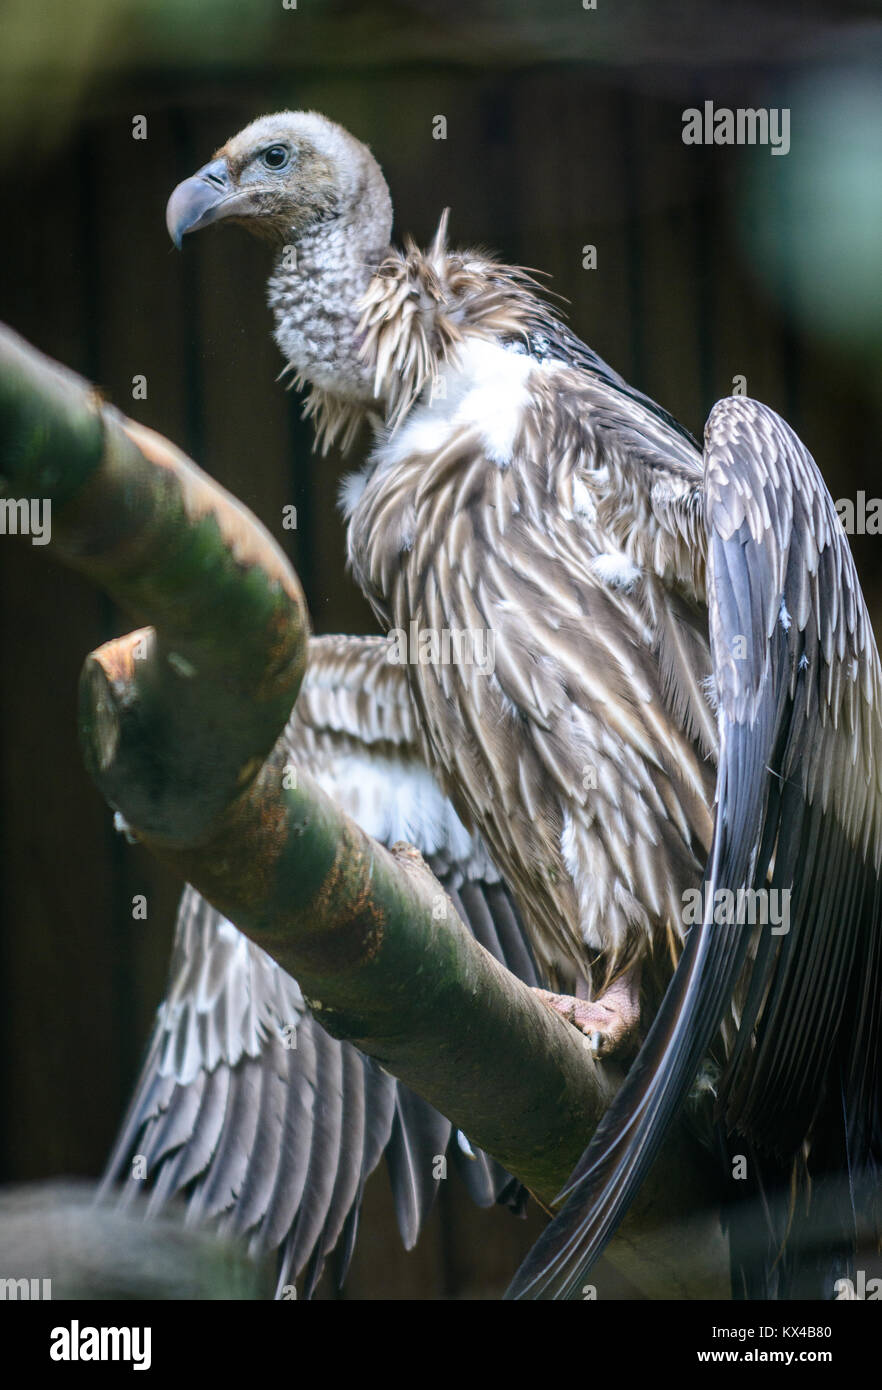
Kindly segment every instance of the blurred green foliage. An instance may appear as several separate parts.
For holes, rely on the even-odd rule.
[[[832,339],[877,371],[882,362],[882,83],[878,66],[858,64],[817,70],[791,84],[785,98],[791,107],[792,148],[787,158],[771,159],[758,149],[748,167],[743,189],[740,235],[750,265],[787,311],[814,333]]]

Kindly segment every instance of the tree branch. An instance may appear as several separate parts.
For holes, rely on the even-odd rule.
[[[60,559],[94,579],[124,607],[154,625],[108,644],[87,658],[81,682],[80,725],[85,760],[100,790],[148,846],[298,979],[318,1019],[333,1035],[350,1040],[423,1095],[549,1205],[569,1174],[621,1080],[615,1068],[596,1066],[581,1037],[478,945],[414,849],[398,845],[390,852],[367,836],[302,772],[290,789],[283,786],[284,749],[276,744],[296,697],[307,657],[308,624],[300,586],[279,547],[241,505],[166,441],[104,405],[87,384],[4,332],[0,337],[0,484],[5,494],[52,500],[52,548]],[[664,1297],[725,1297],[728,1261],[718,1219],[719,1195],[700,1149],[681,1128],[670,1139],[608,1254],[645,1291]]]

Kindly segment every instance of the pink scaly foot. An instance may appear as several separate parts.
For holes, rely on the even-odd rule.
[[[640,1017],[639,993],[641,969],[639,964],[622,973],[599,999],[591,1001],[567,995],[555,994],[540,988],[535,990],[542,1001],[589,1038],[592,1052],[599,1058],[615,1055],[624,1056],[637,1049]]]

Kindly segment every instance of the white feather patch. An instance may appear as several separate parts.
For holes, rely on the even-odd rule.
[[[612,587],[629,591],[640,577],[640,570],[623,551],[614,551],[599,555],[592,561],[592,568],[602,581]]]
[[[787,608],[785,599],[782,596],[779,613],[779,620],[785,633],[789,631],[791,626],[791,618]]]
[[[338,486],[338,507],[344,517],[347,521],[354,511],[363,493],[371,471],[370,465],[361,470],[344,475]]]
[[[466,340],[459,350],[456,360],[442,369],[435,381],[427,389],[427,398],[412,408],[395,436],[377,451],[381,465],[394,465],[415,454],[434,454],[440,452],[452,434],[466,428],[477,428],[488,459],[503,467],[509,464],[529,396],[527,381],[535,365],[529,357],[492,342],[473,337]]]
[[[573,481],[573,514],[587,521],[594,521],[596,517],[596,506],[594,498],[590,490],[577,475]]]
[[[499,878],[481,844],[468,831],[430,772],[415,763],[404,764],[391,758],[353,755],[336,758],[332,768],[312,769],[312,775],[327,793],[352,816],[366,833],[388,844],[403,840],[415,845],[423,855],[442,853],[467,866],[470,876],[481,876],[491,883]]]

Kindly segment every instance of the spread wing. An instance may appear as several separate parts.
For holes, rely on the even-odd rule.
[[[699,922],[690,929],[681,961],[637,1060],[567,1185],[565,1205],[524,1263],[509,1292],[514,1297],[570,1297],[611,1236],[643,1179],[734,998],[742,1016],[717,1092],[721,1127],[748,1158],[755,1186],[792,1184],[798,1198],[771,1219],[762,1289],[780,1296],[833,1296],[832,1276],[877,1221],[882,1125],[879,1094],[882,1028],[882,893],[880,889],[882,766],[879,658],[848,545],[820,473],[799,440],[774,412],[745,398],[730,398],[717,404],[706,425],[703,488],[677,501],[639,460],[617,459],[610,469],[610,494],[625,481],[643,514],[641,528],[619,516],[621,542],[642,563],[672,548],[656,545],[652,532],[683,534],[703,495],[707,598],[720,738],[715,824]],[[749,913],[737,907],[739,890],[758,890],[786,909],[777,926],[751,927]],[[833,1210],[824,1198],[827,1177],[836,1193]],[[758,1293],[745,1277],[740,1291]]]
[[[120,1200],[151,1187],[150,1208],[155,1213],[175,1194],[184,1194],[191,1220],[215,1220],[225,1232],[246,1237],[255,1256],[279,1248],[279,1289],[304,1272],[304,1293],[311,1294],[332,1251],[337,1251],[337,1277],[342,1281],[352,1252],[365,1181],[385,1154],[402,1238],[407,1249],[414,1245],[438,1188],[437,1157],[448,1153],[479,1206],[501,1200],[518,1209],[524,1192],[492,1159],[472,1149],[443,1116],[352,1046],[331,1038],[312,1017],[297,982],[188,886],[181,901],[167,998],[162,1005],[131,1104],[106,1169],[104,1187],[119,1185]],[[285,735],[293,763],[308,770],[365,830],[388,845],[404,838],[419,847],[464,920],[487,949],[531,985],[538,980],[516,911],[481,843],[466,830],[416,753],[413,717],[403,669],[388,663],[384,638],[313,638],[307,676]]]

